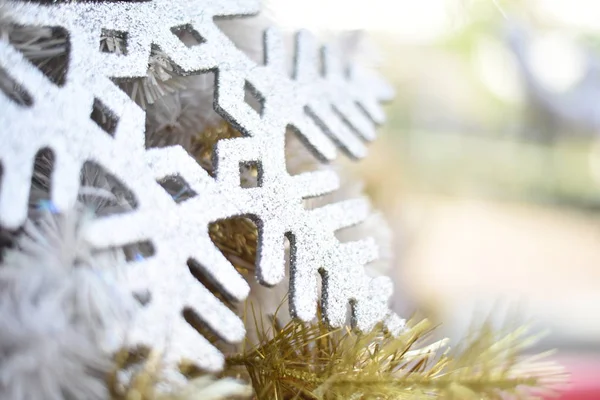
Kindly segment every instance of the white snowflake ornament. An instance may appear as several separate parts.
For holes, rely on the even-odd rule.
[[[86,236],[97,250],[150,242],[154,251],[152,257],[131,260],[123,267],[126,277],[121,281],[134,293],[150,294],[126,339],[131,343],[165,348],[171,362],[184,357],[211,371],[221,369],[223,356],[184,317],[184,310],[227,342],[240,342],[245,336],[243,321],[197,280],[198,274],[208,278],[226,298],[242,302],[249,293],[249,285],[209,239],[208,224],[238,215],[252,218],[260,228],[256,278],[267,287],[285,280],[284,237],[288,237],[291,247],[290,278],[290,312],[305,322],[316,317],[319,275],[323,278],[322,304],[325,318],[334,328],[345,324],[348,303],[353,305],[353,322],[359,330],[368,331],[378,322],[385,322],[390,331],[397,332],[404,322],[386,306],[392,290],[389,278],[368,278],[363,266],[379,257],[373,239],[340,244],[333,232],[361,222],[370,214],[366,199],[347,200],[312,210],[305,209],[302,200],[336,190],[340,182],[333,171],[319,171],[292,176],[286,171],[284,149],[286,129],[291,128],[322,161],[335,159],[337,148],[358,159],[366,154],[365,142],[375,139],[375,125],[385,119],[378,102],[391,98],[391,88],[367,71],[342,65],[331,49],[319,49],[310,35],[304,32],[297,34],[293,77],[286,74],[282,41],[277,31],[268,29],[264,37],[264,66],[251,61],[214,25],[214,17],[236,17],[258,13],[257,0],[157,0],[140,2],[72,2],[44,5],[11,0],[2,11],[18,25],[60,27],[68,33],[69,55],[63,82],[58,86],[33,65],[4,37],[0,42],[0,68],[23,94],[19,102],[0,92],[2,189],[0,193],[0,223],[7,229],[17,228],[25,221],[34,159],[40,149],[49,148],[55,156],[50,197],[59,212],[75,205],[80,187],[80,171],[86,162],[95,162],[126,186],[134,197],[133,211],[94,219]],[[131,79],[146,76],[151,45],[158,47],[182,75],[216,72],[214,109],[245,137],[219,141],[216,151],[215,177],[210,177],[182,147],[144,148],[145,112],[114,84],[114,79]],[[182,201],[170,195],[160,183],[166,178],[184,180],[194,195]],[[258,165],[259,177],[257,187],[240,186],[240,165]],[[103,36],[116,35],[126,48],[100,45]],[[260,104],[258,112],[244,100],[248,89]],[[198,40],[194,46],[179,39],[182,30]],[[318,68],[322,56],[323,72]]]

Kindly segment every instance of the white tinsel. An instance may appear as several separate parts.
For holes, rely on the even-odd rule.
[[[81,239],[87,217],[79,211],[59,216],[46,211],[36,223],[28,221],[14,248],[7,251],[0,272],[0,356],[2,364],[0,371],[0,398],[13,400],[38,399],[101,399],[106,397],[105,375],[111,368],[110,352],[120,345],[130,317],[135,310],[136,304],[130,295],[119,291],[112,281],[111,276],[122,254],[117,251],[94,255]]]

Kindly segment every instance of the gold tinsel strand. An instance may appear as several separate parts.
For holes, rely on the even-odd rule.
[[[257,330],[261,333],[261,344],[247,351],[227,358],[227,373],[247,375],[254,388],[256,399],[412,399],[435,398],[458,399],[498,399],[506,395],[522,398],[532,398],[538,392],[550,392],[565,379],[560,368],[552,363],[523,359],[520,354],[531,341],[524,328],[502,334],[486,325],[466,340],[462,350],[452,354],[444,339],[425,346],[424,341],[433,329],[427,320],[410,323],[408,329],[398,337],[389,336],[381,326],[368,334],[361,335],[351,330],[331,330],[320,320],[307,324],[293,321],[280,327],[275,318],[268,329],[258,326]]]

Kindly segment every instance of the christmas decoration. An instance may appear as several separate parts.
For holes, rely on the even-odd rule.
[[[386,309],[392,286],[386,278],[367,279],[361,267],[378,256],[373,241],[340,244],[333,236],[335,230],[360,222],[367,217],[368,207],[364,200],[349,201],[306,212],[301,199],[337,189],[337,177],[330,172],[312,173],[291,177],[285,169],[284,144],[285,127],[291,124],[325,160],[335,157],[333,144],[309,117],[308,112],[354,156],[364,156],[364,147],[350,127],[367,139],[373,139],[373,125],[358,108],[359,102],[375,121],[383,119],[376,100],[389,96],[387,88],[349,70],[349,77],[326,49],[324,77],[317,73],[317,49],[307,34],[298,35],[294,80],[286,76],[283,66],[283,48],[274,30],[265,33],[265,66],[260,68],[235,47],[212,23],[214,17],[243,15],[258,12],[255,2],[188,2],[154,1],[142,3],[66,4],[47,6],[9,2],[7,6],[9,16],[16,24],[65,27],[68,31],[70,47],[63,87],[57,87],[49,81],[7,42],[2,50],[3,68],[31,96],[33,104],[27,108],[8,100],[2,122],[11,136],[3,152],[4,182],[12,190],[3,192],[0,215],[5,226],[12,229],[24,221],[34,154],[46,145],[54,152],[57,160],[53,173],[51,201],[59,211],[71,208],[77,198],[79,172],[86,161],[96,161],[127,186],[138,203],[131,213],[94,221],[89,228],[89,238],[96,248],[114,247],[150,240],[155,252],[152,257],[123,268],[133,292],[150,291],[151,300],[137,318],[136,328],[127,333],[134,343],[149,345],[164,342],[168,336],[176,336],[187,347],[180,349],[173,344],[170,353],[176,360],[183,356],[192,358],[205,368],[218,369],[222,362],[217,351],[196,334],[180,314],[188,306],[209,327],[227,341],[237,342],[245,336],[242,322],[194,279],[187,264],[190,260],[217,284],[224,295],[243,301],[250,288],[210,241],[207,229],[209,222],[237,215],[252,215],[260,225],[260,250],[256,276],[263,284],[276,285],[283,279],[284,236],[292,238],[291,305],[293,314],[306,322],[314,318],[317,301],[317,275],[320,268],[325,276],[323,299],[325,315],[332,326],[341,326],[346,320],[346,305],[354,300],[356,326],[368,332],[376,322],[388,318],[391,330],[399,330],[399,321]],[[248,137],[219,143],[216,154],[217,166],[214,180],[181,148],[144,149],[144,113],[108,79],[144,77],[151,44],[158,46],[185,75],[217,70],[215,108]],[[160,184],[160,180],[178,176],[197,194],[179,205]],[[245,163],[260,163],[258,187],[241,188],[238,168]],[[103,30],[125,39],[123,53],[109,52],[118,46],[100,46]],[[244,100],[244,86],[251,87],[254,96],[261,98],[261,113],[257,113]],[[188,46],[176,35],[183,30],[201,42],[200,46]],[[94,118],[96,110],[112,122],[109,128]]]
[[[524,380],[514,376],[517,362],[484,351],[482,369],[498,372],[482,385],[469,385],[474,375],[459,375],[467,359],[428,361],[439,345],[417,349],[416,344],[426,331],[423,324],[408,325],[388,308],[392,281],[376,269],[381,246],[387,258],[386,227],[364,198],[353,198],[357,190],[330,163],[339,149],[356,160],[366,155],[366,142],[375,139],[375,125],[385,121],[379,103],[392,98],[391,88],[371,72],[345,63],[346,57],[329,47],[320,49],[306,31],[296,35],[291,74],[282,36],[271,27],[264,31],[264,50],[252,48],[246,34],[263,30],[257,25],[244,26],[236,18],[257,14],[260,5],[255,0],[156,0],[112,2],[0,2],[0,123],[2,127],[0,213],[4,251],[0,271],[0,396],[13,399],[130,398],[153,399],[229,398],[253,395],[259,398],[344,398],[348,396],[395,396],[400,393],[477,395],[517,391],[517,385],[543,386],[554,373],[536,373]],[[249,324],[248,305],[259,308]],[[272,330],[264,330],[264,320],[275,320]],[[217,379],[204,372],[236,376]],[[289,307],[280,303],[289,290]],[[487,345],[497,344],[489,334]],[[517,349],[509,343],[501,350]]]

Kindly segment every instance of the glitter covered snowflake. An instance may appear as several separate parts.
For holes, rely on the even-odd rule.
[[[311,36],[303,32],[297,35],[293,77],[285,71],[283,45],[276,30],[265,31],[265,65],[258,65],[243,54],[214,24],[214,17],[234,17],[258,13],[258,2],[246,0],[155,0],[147,2],[66,3],[54,5],[9,2],[4,10],[17,24],[62,27],[68,32],[69,58],[63,83],[57,86],[8,42],[0,40],[0,67],[23,93],[17,100],[0,93],[2,188],[0,195],[0,221],[5,228],[17,228],[26,220],[33,161],[39,149],[50,148],[55,156],[51,198],[58,211],[70,208],[77,200],[82,166],[90,161],[100,165],[127,187],[135,199],[132,212],[95,219],[86,235],[97,250],[150,241],[154,251],[151,257],[129,261],[124,281],[134,293],[148,292],[150,297],[126,339],[132,344],[166,346],[173,362],[184,356],[206,369],[219,370],[224,358],[182,315],[186,309],[228,343],[243,340],[245,332],[242,320],[196,279],[195,275],[207,276],[225,297],[241,302],[249,293],[249,285],[209,239],[208,225],[215,220],[243,215],[256,221],[260,232],[256,279],[266,286],[276,285],[285,278],[285,237],[291,245],[290,308],[293,315],[307,322],[316,316],[319,275],[323,278],[322,300],[325,319],[334,327],[345,324],[348,304],[352,305],[355,327],[366,332],[382,320],[393,333],[401,328],[402,320],[387,309],[393,286],[388,278],[368,278],[363,266],[379,257],[373,239],[340,244],[333,232],[361,222],[368,216],[369,206],[365,199],[350,200],[307,211],[302,200],[337,190],[339,177],[329,170],[290,176],[285,167],[284,143],[286,130],[291,128],[321,160],[334,160],[338,148],[358,159],[366,154],[365,142],[374,139],[374,125],[385,118],[378,102],[390,98],[390,88],[370,72],[341,65],[331,49],[319,49]],[[146,149],[144,143],[145,113],[113,81],[146,76],[151,45],[157,46],[181,76],[216,71],[215,110],[245,137],[219,141],[216,151],[216,172],[213,178],[181,147]],[[171,196],[160,183],[167,177],[185,181],[194,196],[183,201]],[[240,186],[240,165],[256,164],[260,175],[256,187]],[[115,51],[115,46],[99,45],[108,32],[119,38],[126,48]],[[258,112],[243,99],[248,89],[260,104]],[[179,40],[181,30],[197,39],[197,46]],[[110,124],[97,120],[98,110]],[[323,71],[319,71],[319,57],[323,57]]]

